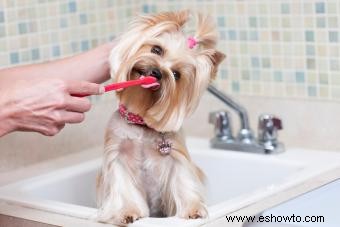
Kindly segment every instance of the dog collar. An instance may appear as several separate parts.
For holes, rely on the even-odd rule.
[[[118,110],[122,118],[123,118],[128,122],[126,123],[141,125],[146,126],[146,125],[142,117],[137,114],[135,114],[131,112],[129,112],[124,104],[120,104]]]
[[[137,114],[135,114],[131,112],[129,112],[124,104],[120,104],[118,110],[122,118],[123,118],[130,124],[135,124],[143,126],[147,126],[142,117]],[[160,136],[161,138],[159,142],[158,141],[157,149],[161,155],[169,155],[172,149],[172,144],[170,140],[166,139],[166,133],[164,132],[160,132]]]

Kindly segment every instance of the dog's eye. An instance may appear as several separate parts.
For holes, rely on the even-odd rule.
[[[173,75],[175,79],[175,80],[179,80],[181,75],[180,74],[178,71],[173,71]]]
[[[155,45],[157,46],[153,46],[151,49],[151,53],[158,54],[156,55],[162,56],[163,54],[163,49],[159,46]]]

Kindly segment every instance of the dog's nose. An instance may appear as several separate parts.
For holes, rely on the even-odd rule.
[[[157,80],[161,80],[162,78],[162,74],[160,70],[156,68],[152,68],[150,73],[151,75],[152,76],[156,78]]]

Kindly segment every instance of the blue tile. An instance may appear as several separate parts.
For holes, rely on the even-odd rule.
[[[17,52],[14,52],[10,53],[10,62],[11,64],[15,64],[19,63],[19,54]]]
[[[59,23],[61,28],[65,28],[68,27],[68,22],[66,18],[62,18],[60,19],[60,23]]]
[[[273,74],[274,78],[274,81],[277,82],[282,82],[283,80],[282,72],[280,71],[274,71],[274,76]]]
[[[77,10],[77,6],[75,1],[70,1],[68,4],[69,12],[76,12]]]
[[[144,4],[143,7],[143,12],[145,13],[149,13],[150,9],[149,11],[149,6],[146,4]]]
[[[18,30],[20,34],[24,34],[28,32],[27,23],[22,22],[18,24]]]
[[[34,48],[36,49],[32,49],[31,52],[32,60],[38,60],[40,57],[40,53],[38,48]]]
[[[289,4],[285,3],[284,3],[282,4],[281,5],[281,13],[284,14],[289,14],[290,13],[290,9]]]
[[[305,40],[308,42],[313,42],[314,40],[314,32],[312,31],[305,31]]]
[[[258,39],[258,32],[256,31],[250,31],[248,35],[249,36],[249,40],[257,41]]]
[[[224,27],[225,25],[224,17],[220,16],[216,19],[218,19],[218,26],[220,27]]]
[[[309,56],[314,56],[315,54],[315,47],[311,45],[307,45],[306,48],[306,55]]]
[[[325,3],[323,2],[319,2],[315,4],[315,9],[316,13],[325,13]]]
[[[56,45],[52,47],[52,54],[55,58],[56,57],[60,56],[60,46],[58,45]]]
[[[297,83],[304,83],[305,81],[305,77],[304,72],[296,72],[295,74],[295,78]]]
[[[308,96],[311,97],[315,97],[317,94],[317,90],[315,86],[308,86]]]
[[[81,50],[84,51],[88,50],[89,48],[89,41],[85,40],[81,41]]]
[[[257,18],[255,17],[250,17],[249,20],[249,26],[252,27],[257,27]]]
[[[253,68],[259,68],[260,66],[260,61],[258,57],[252,57],[251,60],[251,64]]]
[[[228,31],[228,34],[229,40],[236,40],[237,39],[237,35],[235,30],[232,30]]]
[[[338,32],[336,31],[330,31],[329,34],[329,41],[332,42],[338,42]]]
[[[232,83],[232,91],[238,93],[240,90],[240,86],[238,82],[234,81]]]
[[[87,15],[85,14],[80,14],[79,16],[80,24],[87,24]]]
[[[228,71],[224,69],[222,69],[221,72],[221,78],[223,79],[227,79],[228,77]]]
[[[0,11],[0,23],[3,23],[5,20],[4,16],[4,12],[2,11]]]

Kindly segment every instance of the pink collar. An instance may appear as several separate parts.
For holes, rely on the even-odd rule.
[[[128,122],[126,123],[135,124],[146,126],[146,124],[143,119],[142,117],[137,114],[135,114],[131,112],[129,112],[124,104],[120,104],[118,110],[122,118],[123,118]]]

